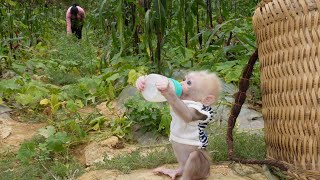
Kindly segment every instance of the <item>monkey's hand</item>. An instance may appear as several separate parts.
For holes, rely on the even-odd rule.
[[[145,86],[145,80],[146,76],[141,76],[137,79],[136,83],[136,87],[139,91],[143,91],[143,90]]]
[[[163,95],[166,97],[166,95],[171,94],[172,94],[173,91],[171,87],[170,89],[170,86],[169,79],[165,77],[164,76],[161,80],[156,83],[157,90],[158,89],[161,93]]]

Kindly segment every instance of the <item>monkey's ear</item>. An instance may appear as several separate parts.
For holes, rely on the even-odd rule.
[[[209,95],[205,97],[202,101],[203,104],[207,106],[208,106],[214,103],[215,101],[215,96],[213,95]]]

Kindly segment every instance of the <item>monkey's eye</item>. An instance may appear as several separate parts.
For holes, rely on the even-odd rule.
[[[187,81],[187,84],[190,85],[191,85],[191,81]]]

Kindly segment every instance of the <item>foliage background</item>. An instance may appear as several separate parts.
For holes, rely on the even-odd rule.
[[[110,0],[27,0],[0,0],[0,105],[8,106],[15,110],[17,116],[22,115],[25,121],[47,122],[49,126],[39,130],[39,137],[24,143],[14,157],[27,166],[40,168],[42,172],[34,172],[33,176],[46,178],[51,175],[46,169],[53,169],[56,177],[72,177],[79,166],[69,154],[70,149],[80,144],[102,136],[115,135],[128,142],[132,142],[131,128],[139,123],[143,131],[165,136],[169,134],[170,118],[168,114],[168,108],[158,104],[146,103],[137,97],[124,104],[127,109],[126,114],[111,120],[96,112],[84,117],[77,110],[87,107],[92,107],[104,101],[110,102],[116,99],[122,90],[129,85],[134,85],[136,79],[141,75],[151,73],[159,73],[171,77],[178,71],[204,70],[215,71],[227,83],[237,84],[243,68],[256,47],[251,19],[258,0]],[[83,39],[79,40],[66,34],[65,12],[74,1],[86,10],[86,17],[83,29]],[[249,102],[256,103],[260,101],[259,78],[258,64],[256,65],[251,82]],[[260,158],[265,156],[261,149],[257,148],[259,152],[255,155]],[[218,155],[214,159],[226,160],[225,154]],[[6,178],[17,177],[12,174],[5,174]],[[99,134],[93,138],[89,134],[93,132]],[[223,142],[216,142],[221,144],[221,152],[225,146]],[[59,163],[55,163],[55,159],[59,159]],[[29,172],[25,168],[22,172]],[[1,162],[9,163],[5,160]]]

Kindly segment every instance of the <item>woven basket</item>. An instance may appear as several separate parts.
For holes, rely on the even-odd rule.
[[[300,179],[320,179],[320,13],[320,0],[264,0],[258,6],[253,17],[253,23],[259,50],[259,58],[261,69],[261,83],[263,110],[263,116],[265,120],[265,138],[267,146],[267,158],[281,161],[288,165],[289,169],[288,174]]]

